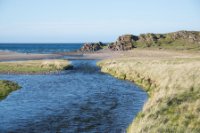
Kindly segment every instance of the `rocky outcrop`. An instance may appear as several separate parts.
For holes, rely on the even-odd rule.
[[[137,41],[143,42],[149,44],[156,43],[163,39],[163,40],[167,40],[172,42],[178,40],[183,40],[188,41],[192,43],[200,43],[200,33],[195,31],[177,31],[179,32],[175,32],[164,34],[156,34],[150,33],[146,34],[142,34],[139,36],[139,40]]]
[[[97,42],[99,43],[86,43],[81,47],[80,51],[83,52],[92,52],[97,51],[101,49],[106,45],[101,42]]]
[[[177,31],[179,32],[175,32],[164,34],[155,34],[153,33],[141,34],[138,36],[133,35],[129,34],[123,35],[119,37],[118,37],[117,41],[114,42],[109,44],[107,48],[113,51],[124,51],[139,47],[143,48],[144,47],[169,48],[169,47],[173,49],[200,49],[200,32],[196,31]],[[106,45],[100,42],[96,43],[85,43],[79,51],[84,53],[85,52],[94,52],[104,48]]]
[[[148,47],[152,46],[150,45],[157,42],[158,40],[159,39],[165,37],[163,35],[159,34],[148,33],[146,34],[142,34],[137,38],[139,38],[138,42],[140,42],[144,44],[146,44],[147,48]]]
[[[166,33],[166,38],[169,38],[173,40],[182,39],[187,40],[192,43],[200,43],[200,32],[194,31],[178,31],[180,32],[175,32],[167,34]]]
[[[116,42],[112,43],[108,46],[108,48],[114,51],[120,51],[129,50],[133,48],[133,46],[134,48],[133,43],[138,40],[138,37],[133,35],[122,35],[124,36],[120,36]]]
[[[155,46],[159,46],[163,44],[168,44],[170,46],[176,47],[177,43],[177,42],[182,45],[183,48],[191,45],[192,44],[200,44],[200,32],[192,31],[177,31],[179,32],[175,32],[164,34],[156,34],[150,33],[146,34],[142,34],[139,36],[139,40],[137,42],[146,46],[147,47]]]
[[[182,43],[182,47],[189,46],[190,44],[194,44],[198,46],[196,47],[200,47],[200,32],[194,31],[177,31],[179,32],[175,32],[164,34],[152,34],[154,33],[140,34],[139,36],[131,35],[124,35],[119,37],[116,42],[109,44],[108,48],[114,51],[120,51],[129,50],[138,47],[153,47],[151,46],[158,47],[156,46],[160,47],[161,44],[168,44],[176,47],[177,43]]]

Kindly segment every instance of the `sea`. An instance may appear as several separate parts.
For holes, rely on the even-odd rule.
[[[83,44],[84,43],[34,43],[36,44],[32,43],[0,43],[0,50],[3,51],[10,51],[22,53],[36,53],[45,54],[54,53],[65,52],[74,51],[80,49]]]

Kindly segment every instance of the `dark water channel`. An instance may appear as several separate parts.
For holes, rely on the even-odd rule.
[[[99,69],[95,66],[96,61],[88,60],[77,60],[72,62],[75,66],[74,70],[68,70],[59,74],[39,75],[0,75],[0,79],[12,80],[18,82],[23,88],[12,93],[4,100],[0,102],[0,133],[7,133],[11,132],[24,133],[49,133],[60,132],[64,133],[83,132],[91,132],[116,133],[124,132],[135,116],[142,107],[147,98],[147,94],[130,82],[119,80],[106,74],[101,73]]]

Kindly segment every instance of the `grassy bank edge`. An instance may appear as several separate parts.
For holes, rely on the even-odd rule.
[[[133,133],[144,132],[178,132],[186,132],[191,131],[196,133],[196,132],[200,131],[200,127],[198,127],[199,121],[198,114],[197,116],[192,114],[191,112],[193,112],[194,114],[194,109],[190,112],[186,111],[185,111],[183,116],[189,118],[179,118],[182,112],[179,112],[179,109],[182,109],[181,111],[183,111],[183,106],[185,104],[184,108],[188,106],[187,104],[191,101],[191,105],[187,108],[189,108],[192,106],[197,103],[197,111],[199,110],[198,106],[199,102],[199,91],[198,86],[194,87],[188,88],[189,91],[186,91],[186,93],[174,94],[169,100],[169,96],[165,98],[157,99],[162,101],[161,102],[156,104],[159,104],[155,106],[157,112],[152,113],[152,112],[148,114],[149,116],[147,117],[153,117],[155,118],[154,122],[157,121],[158,117],[163,117],[163,115],[170,115],[169,120],[167,117],[163,118],[166,122],[166,127],[162,125],[162,126],[159,127],[159,123],[153,127],[158,126],[155,128],[148,128],[153,125],[144,125],[149,123],[144,121],[144,115],[146,115],[143,110],[140,112],[138,114],[131,125],[127,128],[127,132]],[[114,59],[115,60],[104,60],[97,63],[98,66],[101,67],[101,71],[105,73],[107,73],[115,77],[120,79],[133,81],[135,83],[140,86],[149,94],[149,98],[147,102],[144,106],[144,108],[148,108],[145,106],[150,106],[154,108],[154,105],[147,105],[152,103],[152,99],[155,99],[156,95],[157,95],[155,91],[160,91],[156,79],[149,76],[145,76],[142,72],[143,71],[138,72],[137,69],[132,71],[131,75],[130,75],[127,70],[126,72],[120,71],[121,68],[125,67],[126,64],[121,59],[120,63],[122,64],[121,67],[117,66],[118,62]],[[142,64],[142,62],[138,60],[138,64],[136,63],[136,67],[143,65],[142,67],[146,67],[146,68],[148,72],[148,67],[144,66],[147,64]],[[144,129],[139,131],[135,128],[138,128],[143,129],[140,127],[136,127],[141,126],[142,123],[143,123],[142,127],[148,127]],[[173,123],[171,126],[167,125],[168,121],[173,121],[169,124]],[[199,73],[199,69],[196,69],[196,73]],[[186,104],[183,102],[187,100]],[[193,101],[197,100],[197,102],[196,103]],[[164,112],[160,112],[161,109]],[[182,126],[179,126],[181,122]],[[166,108],[164,105],[167,104]],[[177,63],[181,63],[181,61]],[[156,68],[154,67],[154,69],[158,69]],[[133,129],[132,125],[134,125]],[[198,85],[199,83],[195,84]],[[152,110],[147,109],[150,111]],[[143,119],[142,122],[140,121]],[[140,125],[138,125],[139,122],[140,124]],[[192,122],[192,124],[189,123]],[[137,123],[136,126],[135,123]],[[189,79],[189,74],[188,77]],[[165,113],[167,114],[162,114]],[[179,114],[174,114],[177,113]],[[183,120],[186,119],[188,120]]]
[[[140,73],[135,72],[135,76],[136,74],[138,78],[136,79],[130,79],[132,78],[127,79],[126,74],[118,72],[114,71],[116,70],[109,69],[105,70],[107,69],[103,69],[107,66],[103,63],[107,60],[102,60],[98,62],[97,61],[97,66],[101,68],[101,72],[109,74],[114,77],[122,80],[128,80],[133,82],[139,86],[145,91],[146,91],[149,97],[151,96],[151,91],[149,91],[156,87],[156,85],[151,82],[153,80],[151,79],[140,76]],[[131,124],[130,124],[127,129],[127,133],[132,132],[129,130],[131,130],[130,128]],[[140,112],[139,112],[136,117],[135,119],[139,119],[140,115],[141,115]]]
[[[0,101],[4,99],[12,92],[17,90],[21,88],[18,84],[12,81],[4,80],[0,80]]]
[[[67,60],[55,59],[50,59],[46,60],[35,60],[19,61],[1,62],[0,63],[0,74],[46,74],[54,72],[58,72],[59,71],[71,69],[73,68],[72,64],[68,61]]]

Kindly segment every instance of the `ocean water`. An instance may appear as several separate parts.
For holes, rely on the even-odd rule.
[[[12,43],[14,44],[9,44],[1,43],[0,46],[0,51],[2,50],[7,51],[11,51],[23,53],[41,53],[45,54],[52,53],[64,52],[73,51],[80,49],[83,44],[84,43],[61,43],[63,44],[59,43],[50,43],[48,44],[49,43],[41,44],[43,43],[38,44],[40,43],[35,44],[31,43],[33,44],[27,43],[28,44],[23,43],[23,44],[18,43],[16,44]]]

